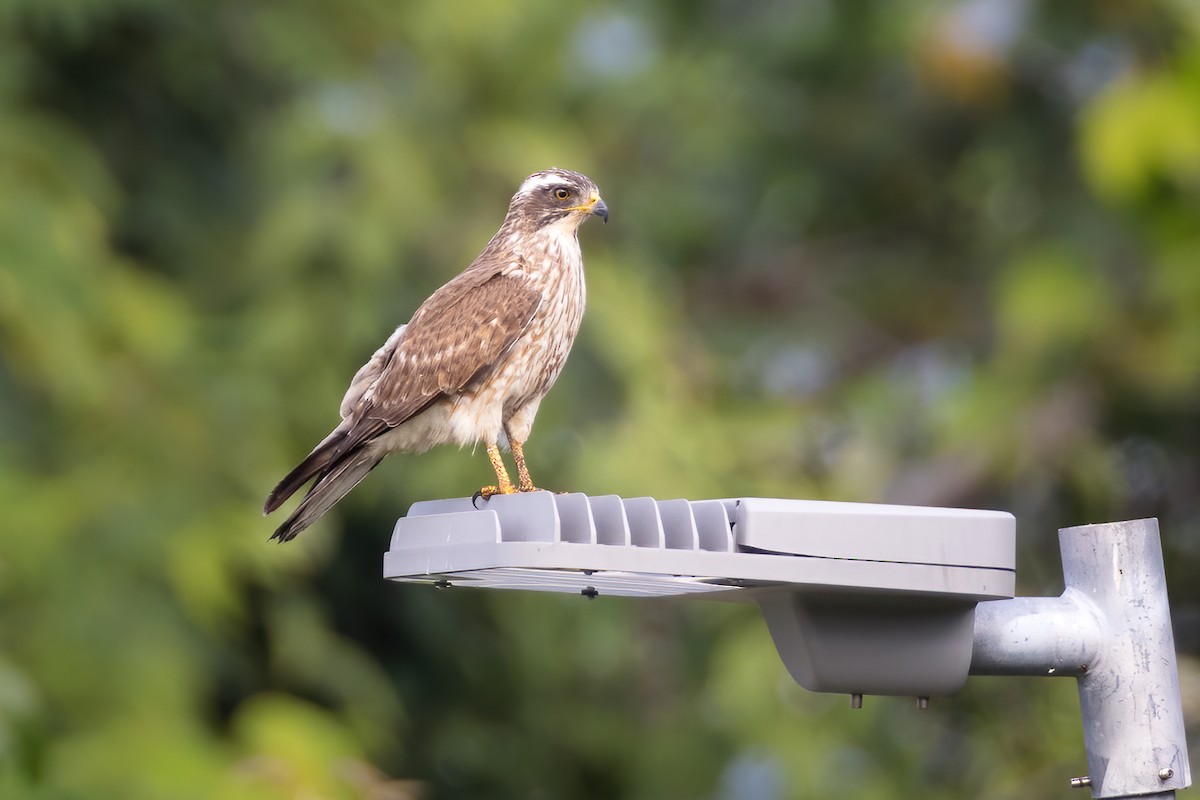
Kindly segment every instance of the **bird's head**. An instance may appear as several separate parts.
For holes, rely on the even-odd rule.
[[[556,168],[535,173],[526,178],[512,199],[508,213],[509,219],[524,224],[529,224],[539,228],[558,223],[564,223],[574,231],[590,216],[599,216],[607,223],[608,210],[594,182],[580,173]]]

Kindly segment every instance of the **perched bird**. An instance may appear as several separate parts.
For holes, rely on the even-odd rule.
[[[559,375],[580,326],[585,304],[585,282],[577,229],[590,216],[609,217],[594,181],[575,171],[552,169],[529,175],[513,197],[502,225],[473,263],[426,300],[354,376],[340,407],[341,423],[272,490],[263,508],[266,515],[276,510],[305,483],[315,480],[302,501],[270,538],[288,542],[340,500],[387,455],[394,452],[422,452],[435,445],[454,442],[463,445],[484,441],[498,484],[481,488],[481,497],[536,490],[522,451],[541,401]],[[519,482],[511,481],[499,450],[501,442],[511,447]]]

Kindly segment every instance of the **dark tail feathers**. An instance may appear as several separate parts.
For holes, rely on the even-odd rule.
[[[283,503],[312,478],[329,469],[338,458],[340,445],[344,438],[344,434],[339,435],[332,435],[318,445],[304,460],[285,476],[271,492],[265,502],[263,513],[269,514],[278,509]]]
[[[375,455],[361,449],[346,455],[334,463],[322,462],[317,467],[305,466],[324,448],[319,448],[281,482],[268,499],[266,508],[268,512],[276,508],[312,476],[321,473],[302,501],[270,538],[283,542],[289,541],[313,523],[360,482],[382,459],[383,455]],[[332,445],[329,452],[334,453]]]

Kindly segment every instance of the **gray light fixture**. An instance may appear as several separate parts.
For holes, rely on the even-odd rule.
[[[539,492],[495,497],[475,507],[469,498],[415,503],[397,523],[384,563],[384,578],[449,586],[570,592],[591,598],[607,595],[654,597],[686,594],[706,599],[757,602],[780,655],[796,682],[813,691],[849,693],[856,708],[865,694],[911,695],[924,707],[929,697],[954,694],[971,674],[1069,676],[1078,679],[1090,775],[1071,784],[1090,787],[1095,798],[1169,797],[1191,782],[1157,521],[1147,520],[1065,529],[1059,533],[1067,590],[1059,598],[1015,598],[1015,519],[1005,512],[905,506],[755,498],[691,501]]]

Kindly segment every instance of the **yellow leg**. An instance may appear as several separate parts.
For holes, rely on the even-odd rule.
[[[491,464],[497,476],[497,485],[482,487],[477,494],[485,500],[497,494],[511,494],[517,491],[510,478],[500,453],[499,447],[495,444],[488,444],[486,449]]]
[[[528,470],[523,450],[523,443],[516,440],[509,440],[518,472],[519,484],[518,482],[517,491],[522,492],[539,491],[533,483]]]

